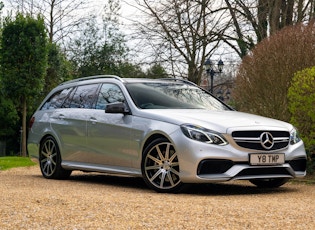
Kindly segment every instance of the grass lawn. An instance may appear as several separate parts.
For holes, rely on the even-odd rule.
[[[4,170],[12,168],[19,167],[32,166],[37,164],[33,162],[27,157],[0,157],[0,170]]]

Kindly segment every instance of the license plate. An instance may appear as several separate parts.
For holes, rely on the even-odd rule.
[[[251,165],[275,165],[284,164],[285,162],[285,155],[284,153],[270,154],[263,154],[257,153],[259,154],[254,153],[253,154],[249,154],[249,160]]]

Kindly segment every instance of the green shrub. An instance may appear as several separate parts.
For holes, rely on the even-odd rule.
[[[291,123],[297,127],[304,142],[308,156],[308,168],[310,173],[314,172],[315,168],[315,164],[314,160],[315,154],[315,67],[305,69],[294,74],[290,87],[288,91],[288,107],[291,114]]]

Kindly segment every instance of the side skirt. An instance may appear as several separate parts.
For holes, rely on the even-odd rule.
[[[91,172],[96,172],[112,174],[127,175],[129,176],[142,177],[142,174],[140,169],[115,166],[102,165],[94,164],[89,164],[77,162],[68,161],[64,161],[60,164],[64,169],[71,170],[77,170]]]

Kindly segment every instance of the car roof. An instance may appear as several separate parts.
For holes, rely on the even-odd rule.
[[[175,78],[161,78],[157,79],[143,78],[122,78],[118,76],[114,75],[94,75],[96,76],[91,76],[87,77],[79,78],[64,82],[59,85],[60,86],[78,83],[83,82],[98,82],[96,81],[103,82],[102,79],[111,79],[119,81],[123,83],[132,83],[151,82],[180,82],[192,85],[196,85],[195,84],[187,80]]]

